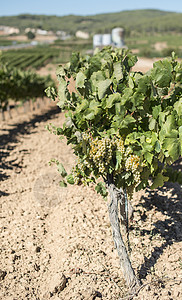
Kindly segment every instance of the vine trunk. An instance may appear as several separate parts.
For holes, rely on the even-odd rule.
[[[131,291],[131,292],[135,292],[139,287],[140,283],[136,276],[131,264],[122,236],[120,228],[120,224],[119,220],[118,209],[119,203],[124,202],[125,200],[124,190],[116,188],[116,187],[112,181],[112,176],[110,175],[109,174],[106,183],[107,188],[110,196],[110,202],[108,206],[109,216],[112,230],[113,238],[118,254],[120,261],[121,268],[127,285]]]

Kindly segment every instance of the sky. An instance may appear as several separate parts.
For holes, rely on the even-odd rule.
[[[78,15],[92,15],[101,13],[118,12],[125,10],[144,9],[158,9],[167,11],[182,12],[182,0],[154,0],[150,1],[142,0],[128,0],[130,1],[122,0],[60,0],[5,0],[1,0],[0,7],[0,16],[5,16],[16,15],[25,13],[34,14],[38,14],[53,15],[62,16],[71,14]]]

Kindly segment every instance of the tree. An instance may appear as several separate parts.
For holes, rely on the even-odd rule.
[[[63,66],[59,66],[57,70],[57,76],[59,83],[58,93],[52,88],[47,89],[47,93],[54,101],[58,96],[59,100],[57,104],[62,110],[66,110],[66,119],[62,128],[52,128],[55,134],[65,136],[68,144],[72,145],[74,152],[78,159],[70,174],[68,174],[61,163],[57,162],[59,171],[64,179],[61,183],[62,187],[68,184],[87,184],[94,183],[96,191],[104,197],[110,196],[110,203],[108,207],[114,242],[120,259],[122,270],[128,286],[132,291],[136,291],[140,283],[135,274],[130,261],[123,241],[118,217],[120,212],[127,226],[128,203],[127,199],[131,200],[134,190],[139,190],[149,186],[153,189],[163,185],[166,181],[171,180],[182,182],[182,174],[172,170],[169,166],[182,155],[182,88],[181,84],[182,76],[182,65],[175,60],[174,52],[171,58],[156,62],[151,70],[145,74],[130,71],[138,59],[127,50],[106,47],[100,51],[96,50],[93,56],[82,56],[78,53],[73,54],[69,63]],[[73,79],[76,84],[73,86]]]
[[[33,40],[35,38],[35,34],[31,31],[28,31],[26,35],[28,36],[26,37],[30,40]]]

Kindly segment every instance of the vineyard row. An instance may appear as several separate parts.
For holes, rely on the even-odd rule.
[[[9,104],[12,100],[16,103],[23,103],[29,100],[35,100],[38,98],[43,98],[45,95],[45,90],[49,85],[54,86],[54,82],[50,76],[41,76],[33,72],[29,71],[23,71],[19,69],[15,68],[11,68],[1,63],[0,68],[0,108],[2,113],[9,108]]]

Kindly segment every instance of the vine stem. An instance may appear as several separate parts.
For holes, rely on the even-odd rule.
[[[1,111],[2,121],[5,121],[5,117],[3,108],[1,108]]]
[[[133,294],[139,287],[140,283],[136,276],[131,264],[125,245],[122,238],[119,221],[118,213],[118,209],[119,199],[123,198],[122,199],[123,203],[125,200],[125,195],[123,189],[117,189],[113,182],[112,177],[112,175],[108,174],[106,184],[110,197],[110,202],[108,206],[109,216],[112,230],[113,238],[118,254],[120,261],[120,265],[127,285]]]
[[[161,98],[161,102],[163,102],[163,100],[170,96],[171,96],[171,92],[175,89],[175,82],[170,89],[167,95],[166,95]]]

